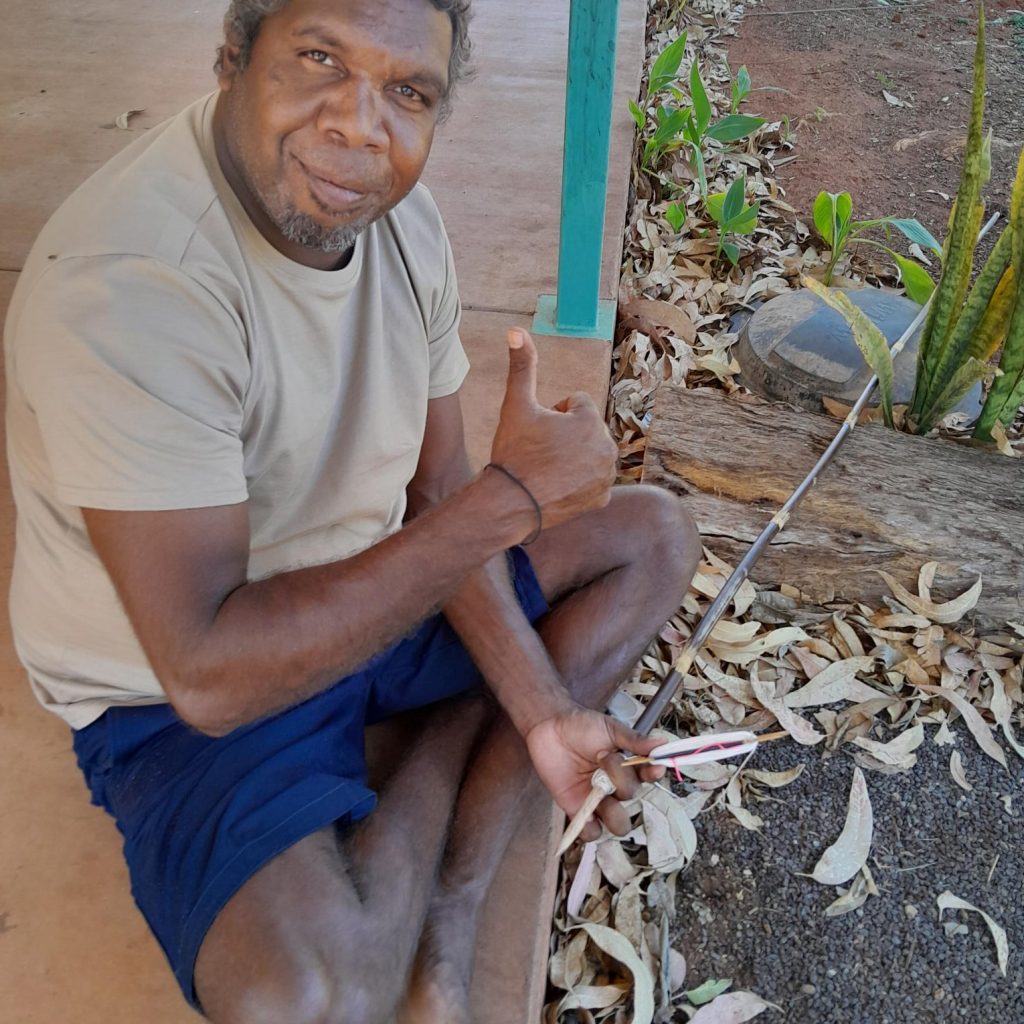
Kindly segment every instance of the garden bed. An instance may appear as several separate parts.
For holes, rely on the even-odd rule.
[[[751,9],[727,50],[732,67],[748,66],[754,83],[768,87],[750,100],[764,117],[788,122],[799,141],[793,160],[778,167],[776,179],[790,204],[807,218],[818,190],[851,191],[857,211],[867,218],[894,214],[917,217],[938,239],[943,237],[960,176],[970,103],[974,32],[974,4],[951,0],[883,5],[861,0],[767,0]],[[991,208],[1005,212],[1024,125],[1024,21],[1008,12],[1024,9],[1019,0],[987,0],[989,88],[986,120],[993,130],[992,179],[985,193]],[[903,105],[886,102],[883,89]]]
[[[650,790],[633,805],[636,828],[629,838],[569,853],[556,907],[548,1021],[744,1021],[758,1015],[795,1024],[920,1024],[938,1020],[1006,1019],[1024,982],[1016,821],[1023,791],[1024,623],[1001,621],[1010,604],[983,611],[977,630],[972,576],[954,584],[956,623],[932,586],[936,565],[929,565],[906,591],[887,585],[861,604],[820,589],[813,604],[794,582],[806,566],[767,575],[768,587],[745,584],[693,668],[663,725],[680,736],[729,728],[784,729],[794,740],[755,754],[753,761],[688,772],[667,790]],[[748,142],[713,150],[707,164],[708,192],[724,192],[739,174],[760,206],[756,230],[740,240],[736,267],[716,258],[716,226],[706,214],[695,164],[681,151],[661,167],[662,185],[636,174],[636,203],[628,224],[609,419],[622,451],[621,479],[634,482],[663,455],[654,401],[659,389],[713,388],[741,399],[735,417],[704,426],[696,412],[672,428],[693,447],[690,465],[727,475],[751,470],[740,425],[762,433],[763,460],[789,463],[739,533],[764,525],[818,455],[829,429],[818,417],[753,411],[733,355],[732,315],[821,273],[824,246],[812,231],[811,200],[821,189],[853,191],[856,214],[916,216],[941,239],[960,172],[956,139],[965,132],[968,87],[945,89],[935,84],[970,66],[972,30],[973,3],[892,4],[868,11],[783,15],[783,11],[830,8],[819,0],[771,0],[745,10],[732,0],[651,0],[649,67],[686,25],[690,32],[684,68],[697,59],[717,117],[729,109],[729,89],[741,64],[748,66],[755,90],[743,108],[769,120]],[[690,595],[641,664],[615,711],[628,719],[654,694],[744,547],[740,542],[722,559],[711,538]],[[854,769],[863,769],[876,812],[871,853],[841,889],[802,877],[841,833]],[[1019,147],[1024,60],[1008,21],[991,30],[989,118],[997,136]],[[860,283],[896,287],[891,264],[856,246],[838,270]],[[1009,933],[1009,967],[978,915],[938,910],[944,888],[990,912]],[[834,483],[887,481],[907,458],[890,454],[891,461],[832,466]],[[793,429],[813,438],[788,456],[763,452],[777,416],[794,415]],[[1004,203],[1017,151],[994,145],[989,203]],[[812,544],[797,512],[790,527],[806,558],[830,567],[827,530]],[[962,454],[954,443],[887,436],[883,445],[924,444]],[[909,583],[914,553],[927,563],[930,552],[907,544],[900,578]],[[1020,563],[1019,536],[1009,538],[1008,594]],[[1024,464],[994,455],[1010,488]],[[857,429],[846,457],[863,456],[866,431]],[[1004,449],[1024,448],[1019,419]],[[680,230],[666,216],[673,201],[685,214]],[[875,69],[881,46],[901,59]],[[661,482],[684,477],[675,463]],[[626,948],[611,940],[601,927],[626,938]],[[990,2],[990,19],[1011,5]],[[816,86],[786,88],[807,76]]]

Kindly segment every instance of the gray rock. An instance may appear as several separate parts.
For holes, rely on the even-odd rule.
[[[852,406],[872,376],[844,318],[809,290],[802,289],[777,296],[762,305],[740,325],[736,356],[742,371],[742,381],[751,391],[773,400],[782,401],[813,412],[821,412],[823,396]],[[916,303],[897,293],[867,287],[844,292],[883,332],[892,346],[921,309]],[[908,404],[913,392],[920,328],[895,361],[894,404]],[[956,408],[974,419],[980,411],[983,390],[979,382]]]

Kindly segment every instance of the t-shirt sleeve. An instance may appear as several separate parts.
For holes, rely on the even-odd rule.
[[[444,240],[445,273],[442,286],[436,293],[429,325],[430,374],[428,395],[430,399],[444,397],[458,391],[471,368],[460,339],[459,330],[462,312],[452,251],[442,224],[441,229]]]
[[[244,331],[236,314],[210,290],[177,269],[156,260],[131,256],[75,258],[56,265],[38,280],[19,317],[13,372],[36,418],[58,500],[82,507],[128,510],[159,510],[235,504],[247,499],[241,432],[249,363]]]

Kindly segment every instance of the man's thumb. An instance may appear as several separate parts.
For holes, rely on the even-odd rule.
[[[509,370],[506,391],[506,398],[529,404],[536,404],[537,352],[533,341],[529,333],[522,329],[517,328],[508,331],[509,359]]]
[[[646,755],[665,742],[664,737],[650,736],[643,736],[613,717],[608,715],[612,737],[618,749],[636,755]]]

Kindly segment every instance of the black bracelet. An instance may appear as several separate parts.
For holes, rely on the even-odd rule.
[[[537,526],[533,533],[526,539],[521,542],[523,546],[527,546],[533,543],[541,533],[542,529],[542,512],[540,504],[527,486],[505,467],[496,463],[489,463],[485,468],[492,468],[499,471],[522,489],[529,498],[535,509],[537,516]]]

